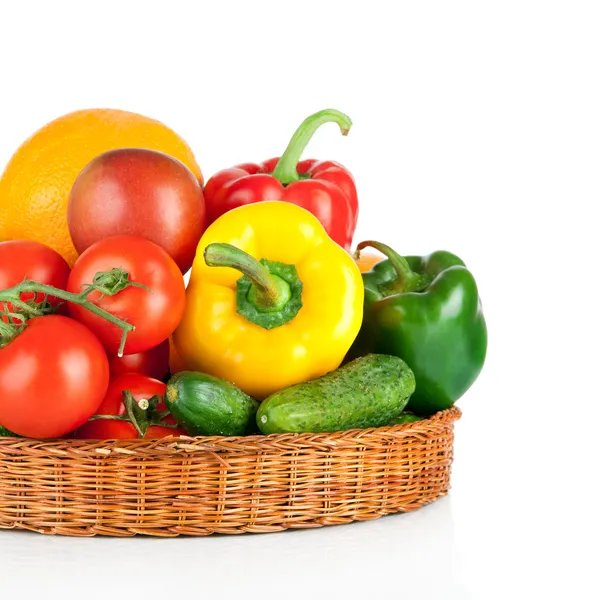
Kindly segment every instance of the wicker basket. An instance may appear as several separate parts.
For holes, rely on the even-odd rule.
[[[48,534],[129,536],[139,534],[158,536],[207,535],[214,533],[274,532],[290,528],[309,528],[377,518],[386,514],[410,511],[434,501],[448,493],[453,452],[454,422],[462,413],[455,407],[422,421],[389,427],[324,434],[281,434],[266,436],[183,438],[92,442],[73,440],[42,441],[0,437],[0,529],[26,529]]]

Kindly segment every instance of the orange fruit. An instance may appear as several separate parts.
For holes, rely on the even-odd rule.
[[[359,258],[355,261],[359,267],[361,273],[367,272],[371,270],[374,265],[380,262],[385,259],[385,256],[369,252],[361,252]]]
[[[90,161],[102,153],[119,148],[145,148],[162,152],[182,161],[203,183],[201,171],[190,148],[184,140],[162,123],[135,113],[110,109],[88,109],[67,114],[49,123],[24,142],[10,160],[0,180],[0,241],[19,239],[32,240],[44,243],[57,251],[72,265],[78,256],[70,237],[67,222],[67,207],[70,191],[77,176]]]

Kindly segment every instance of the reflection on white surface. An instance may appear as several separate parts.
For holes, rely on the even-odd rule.
[[[412,598],[422,600],[439,598],[469,600],[470,596],[463,583],[455,545],[451,498],[446,498],[415,512],[385,517],[376,521],[273,534],[165,539],[143,538],[80,538],[49,537],[26,532],[0,531],[0,565],[3,592],[14,590],[24,591],[24,584],[43,585],[45,597],[80,597],[84,590],[86,599],[120,597],[124,590],[134,590],[146,598],[166,594],[197,593],[198,597],[214,592],[225,598],[234,590],[250,597],[275,598],[365,597],[372,598],[378,593],[390,598],[412,594]]]

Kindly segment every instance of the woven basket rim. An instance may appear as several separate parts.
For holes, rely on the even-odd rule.
[[[46,453],[59,456],[76,455],[82,457],[91,455],[97,457],[114,453],[122,455],[183,454],[206,451],[213,453],[263,453],[270,450],[277,454],[305,449],[328,450],[353,446],[369,447],[381,444],[383,440],[395,441],[404,437],[426,435],[436,428],[443,430],[461,417],[462,413],[457,406],[436,413],[427,419],[395,425],[375,428],[355,429],[330,433],[282,433],[265,435],[259,434],[244,436],[192,436],[168,437],[153,440],[145,439],[123,440],[86,440],[64,439],[40,440],[30,438],[0,437],[0,454],[37,453]]]
[[[375,519],[385,514],[413,511],[448,494],[453,457],[454,423],[462,414],[455,406],[424,420],[384,427],[315,434],[281,434],[228,437],[172,437],[155,440],[41,440],[0,437],[0,529],[26,529],[42,533],[78,536],[164,536],[257,533],[309,528]]]

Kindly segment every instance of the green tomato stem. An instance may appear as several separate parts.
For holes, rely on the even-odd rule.
[[[18,331],[14,324],[5,323],[0,317],[0,347],[3,347],[3,340],[12,340],[15,335],[15,332]],[[8,316],[10,319],[10,314],[2,313],[1,316]],[[25,325],[21,322],[21,328]]]
[[[123,401],[126,411],[126,415],[94,415],[88,420],[115,420],[127,422],[134,426],[140,438],[144,437],[149,427],[154,425],[173,429],[177,429],[178,425],[163,423],[162,418],[169,414],[167,411],[163,413],[156,410],[157,405],[162,401],[161,397],[156,395],[149,399],[142,399],[137,402],[129,390],[122,391]]]
[[[22,315],[11,313],[12,318],[18,317],[24,321],[29,318],[50,314],[54,310],[50,305],[42,309],[20,299],[23,293],[40,293],[60,299],[80,306],[120,328],[123,332],[118,354],[120,358],[123,354],[128,333],[135,331],[135,326],[113,315],[107,311],[90,302],[87,298],[92,292],[97,291],[104,295],[112,296],[129,287],[140,287],[150,291],[144,285],[129,281],[129,274],[121,269],[113,269],[110,271],[97,273],[92,284],[88,284],[82,292],[76,294],[44,284],[29,280],[25,280],[16,286],[5,290],[0,290],[0,303],[10,303],[22,310]],[[14,323],[3,323],[0,328],[1,342],[5,346],[22,330],[24,323],[18,325]]]
[[[146,432],[148,425],[147,412],[148,404],[147,400],[144,407],[141,403],[136,402],[132,394],[128,389],[123,392],[123,401],[128,417],[138,432],[140,438],[143,438]]]
[[[34,316],[42,316],[47,313],[42,309],[38,309],[38,308],[19,299],[14,299],[10,301],[13,306],[19,308],[24,311]]]

